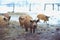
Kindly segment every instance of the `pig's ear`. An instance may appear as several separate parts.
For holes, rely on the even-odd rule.
[[[6,20],[8,19],[4,18],[3,17],[4,21],[8,21]]]
[[[11,17],[12,16],[9,16],[9,20]]]
[[[33,22],[31,19],[30,22]]]
[[[11,16],[9,16],[8,20],[12,19],[11,18]]]
[[[39,19],[36,21],[39,22]]]

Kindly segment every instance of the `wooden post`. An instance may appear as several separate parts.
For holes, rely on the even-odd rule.
[[[60,4],[58,4],[58,12],[59,10]]]
[[[13,2],[13,14],[15,9],[15,4]]]
[[[53,8],[52,8],[54,11],[54,3],[52,3]]]
[[[29,11],[31,11],[31,2],[29,6]]]
[[[44,4],[44,10],[46,10],[46,4]]]

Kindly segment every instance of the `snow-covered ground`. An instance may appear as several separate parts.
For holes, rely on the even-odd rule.
[[[50,13],[44,13],[45,15],[50,16],[48,23],[51,24],[55,24],[53,25],[58,24],[60,24],[60,14],[58,13],[53,13],[55,12],[48,14]],[[37,15],[40,13],[36,12],[28,12],[27,14],[31,16],[34,20],[37,20]],[[18,21],[19,21],[19,15],[11,15],[11,20]],[[44,22],[42,21],[42,19],[40,23]]]

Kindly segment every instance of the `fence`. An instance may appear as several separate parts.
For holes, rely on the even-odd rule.
[[[57,9],[58,12],[60,9],[59,7],[60,7],[60,3],[44,3],[44,4],[41,4],[41,3],[30,3],[26,1],[17,2],[17,3],[11,2],[11,3],[7,3],[7,4],[0,4],[0,13],[3,12],[3,10],[6,11],[6,10],[12,11],[14,13],[14,12],[28,12],[28,11],[34,11],[35,13],[36,11],[42,11],[42,10],[45,11],[45,10],[50,9],[49,7],[47,7],[48,5],[52,5],[52,10],[54,11],[55,10],[55,8]],[[6,8],[8,8],[5,10],[5,8],[3,9],[3,5],[5,5]],[[57,7],[54,6],[57,5]],[[2,11],[1,10],[2,10]]]

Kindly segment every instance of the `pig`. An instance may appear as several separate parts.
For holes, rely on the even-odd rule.
[[[7,27],[8,23],[8,21],[4,16],[0,16],[0,27]]]
[[[30,19],[32,19],[32,17],[28,15],[21,15],[19,18],[19,22],[21,27],[24,28],[24,22],[26,18],[29,23]]]
[[[39,20],[31,20],[28,22],[27,23],[26,19],[24,23],[25,31],[28,32],[28,27],[30,29],[30,33],[35,33],[35,29],[37,29],[37,22],[39,22]]]
[[[47,16],[43,14],[38,14],[37,17],[39,20],[45,20],[43,21],[47,23],[48,20],[49,22],[49,16]]]

